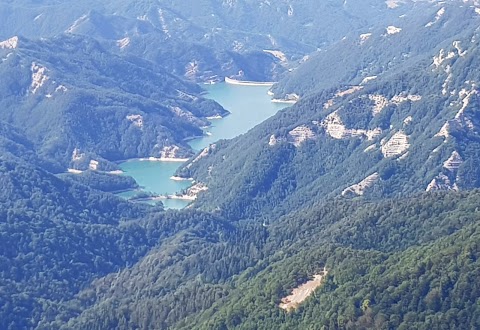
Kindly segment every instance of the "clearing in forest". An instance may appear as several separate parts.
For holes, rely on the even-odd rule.
[[[324,270],[318,274],[314,275],[312,280],[305,283],[294,289],[293,288],[292,294],[286,297],[282,298],[281,303],[279,307],[289,312],[295,309],[303,302],[322,284],[323,280],[328,274],[327,270],[324,267]]]

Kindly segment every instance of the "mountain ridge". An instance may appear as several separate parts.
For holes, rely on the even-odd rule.
[[[84,37],[69,35],[41,41],[32,41],[17,37],[16,47],[1,50],[6,58],[0,65],[3,74],[10,77],[19,77],[15,80],[5,80],[0,91],[5,115],[14,126],[25,127],[27,136],[37,142],[37,146],[45,158],[52,158],[75,168],[81,169],[92,160],[99,161],[105,169],[116,168],[110,161],[138,157],[163,157],[184,157],[192,153],[190,147],[183,141],[187,138],[202,135],[201,127],[209,123],[206,117],[229,114],[215,102],[201,98],[202,89],[197,85],[178,79],[150,62],[133,58],[129,60],[109,54],[95,41]],[[88,159],[81,162],[75,162],[84,153]],[[59,127],[52,128],[52,122]]]

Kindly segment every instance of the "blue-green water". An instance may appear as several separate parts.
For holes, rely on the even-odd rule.
[[[272,103],[270,97],[267,93],[270,87],[265,86],[249,86],[223,84],[207,85],[206,89],[208,93],[205,97],[215,100],[231,113],[229,116],[218,120],[211,120],[212,126],[205,130],[213,135],[190,141],[190,146],[196,150],[200,150],[212,143],[221,139],[228,139],[233,138],[244,133],[273,115],[281,109],[285,107],[285,104]]]
[[[267,93],[269,86],[251,86],[231,85],[222,83],[213,85],[204,85],[207,92],[206,97],[215,100],[232,114],[224,118],[211,120],[212,126],[204,130],[212,135],[190,141],[189,143],[193,149],[200,150],[220,139],[229,139],[244,133],[282,109],[285,105],[271,102]],[[177,162],[159,162],[132,160],[120,164],[121,169],[128,175],[132,176],[144,190],[160,194],[173,194],[189,187],[191,183],[187,181],[176,181],[169,179],[181,164]],[[188,205],[191,201],[168,199],[162,201],[166,208],[180,209]],[[135,192],[126,192],[121,195],[128,198],[136,193]]]
[[[186,181],[176,181],[169,179],[180,165],[182,163],[176,162],[162,162],[146,161],[132,160],[120,164],[120,166],[126,175],[132,176],[143,189],[142,190],[164,195],[182,191],[190,186],[192,182]],[[162,201],[165,208],[169,208],[180,209],[188,205],[189,201],[174,199],[166,199]],[[138,191],[128,191],[118,195],[127,198],[134,196]]]

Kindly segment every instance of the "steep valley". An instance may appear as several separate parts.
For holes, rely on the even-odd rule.
[[[79,1],[23,0],[0,2],[0,298],[0,329],[66,330],[71,329],[183,329],[480,329],[479,243],[480,167],[480,3],[476,0],[424,1],[201,0],[197,1]],[[127,159],[168,160],[169,172],[163,179],[181,186],[190,205],[177,211],[161,203],[138,203],[114,195],[155,185],[160,168],[146,168],[141,181],[128,176]],[[224,80],[245,86],[224,86]],[[152,197],[144,190],[138,198]],[[211,97],[216,91],[226,98]]]

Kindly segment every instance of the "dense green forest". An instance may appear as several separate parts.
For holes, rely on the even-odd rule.
[[[57,161],[66,168],[87,169],[91,160],[98,162],[98,169],[107,170],[118,169],[112,161],[136,157],[160,157],[165,150],[176,150],[170,157],[187,157],[194,154],[184,139],[204,134],[200,127],[210,124],[206,117],[219,115],[224,116],[229,113],[215,102],[201,97],[202,90],[200,86],[184,81],[152,63],[139,58],[126,58],[113,55],[104,49],[99,42],[93,39],[71,35],[64,35],[55,38],[39,40],[19,39],[16,49],[0,49],[0,54],[5,54],[9,57],[0,63],[0,74],[8,78],[0,82],[2,120],[21,128],[26,136],[35,143],[36,150],[43,158]]]
[[[286,216],[267,226],[242,221],[231,228],[209,233],[184,233],[158,247],[132,268],[110,276],[86,289],[71,305],[93,305],[63,328],[93,329],[120,328],[242,329],[307,328],[323,325],[327,328],[387,328],[438,327],[443,323],[446,327],[475,327],[478,290],[468,279],[476,277],[478,246],[478,207],[480,192],[427,194],[399,200],[377,202],[334,200],[318,204],[306,210]],[[328,281],[296,312],[286,313],[278,308],[280,299],[323,267],[329,269]],[[458,315],[458,310],[464,310],[464,314]]]
[[[276,97],[281,98],[290,93],[295,93],[301,96],[311,95],[317,92],[340,84],[347,85],[360,85],[365,78],[390,74],[417,61],[420,57],[427,55],[430,59],[433,51],[448,47],[455,40],[461,40],[478,26],[477,15],[474,8],[446,2],[442,6],[444,14],[436,22],[435,17],[439,9],[438,7],[416,8],[417,13],[389,20],[390,25],[401,29],[399,33],[388,35],[385,26],[380,25],[368,30],[346,34],[345,38],[312,55],[306,62],[284,77],[272,89]],[[436,23],[429,26],[424,26],[431,22]]]
[[[480,329],[480,247],[480,75],[480,8],[477,1],[333,1],[291,0],[103,1],[20,0],[0,2],[0,259],[0,330],[200,329]],[[217,83],[226,77],[258,81],[279,81],[270,91],[271,98],[300,97],[299,101],[237,138],[219,141],[196,154],[186,141],[202,134],[213,118],[227,116],[229,110],[204,97],[200,82]],[[151,156],[159,158],[191,158],[175,174],[208,186],[185,210],[166,210],[161,203],[151,205],[114,196],[116,192],[139,188],[133,177],[115,175],[120,160]],[[325,274],[319,287],[294,309],[287,312],[279,307],[284,297],[319,273]]]
[[[325,198],[341,196],[346,189],[375,173],[379,176],[371,186],[361,192],[362,196],[373,199],[396,196],[405,196],[426,190],[431,182],[441,176],[447,177],[450,183],[446,189],[469,189],[478,187],[476,164],[480,150],[478,131],[475,127],[479,119],[479,95],[474,82],[479,80],[478,71],[470,68],[478,66],[479,51],[478,32],[459,40],[465,54],[460,56],[452,43],[446,50],[454,54],[436,69],[432,69],[432,58],[420,57],[413,65],[405,67],[391,75],[376,80],[345,96],[337,96],[339,92],[348,90],[351,86],[336,86],[308,97],[257,126],[247,134],[228,141],[220,141],[201,159],[186,164],[177,173],[182,176],[191,177],[207,184],[210,189],[200,196],[196,207],[207,210],[217,210],[230,219],[267,216],[274,218]],[[298,128],[309,131],[311,136],[296,144],[293,133]],[[385,151],[389,143],[393,146],[403,143],[406,147],[395,155],[387,155]],[[455,152],[462,159],[453,169],[445,165]],[[375,98],[385,101],[379,113],[374,113],[376,106]],[[438,135],[444,125],[448,125],[446,136]],[[405,142],[393,142],[397,134],[403,136]],[[230,184],[224,185],[224,178],[229,178]],[[405,101],[399,102],[392,101],[403,97]],[[417,98],[409,101],[408,96]],[[276,142],[271,145],[272,137]]]
[[[82,288],[94,279],[132,266],[152,248],[184,231],[216,231],[218,227],[227,226],[210,214],[165,212],[155,207],[141,204],[132,204],[112,195],[99,192],[74,182],[60,180],[42,169],[21,161],[1,158],[0,162],[2,190],[0,196],[1,273],[2,283],[2,293],[0,297],[3,306],[0,317],[0,328],[5,329],[35,328],[43,323],[52,321],[58,313],[64,309],[63,302],[71,298]]]

